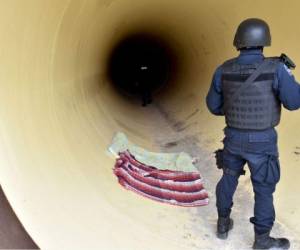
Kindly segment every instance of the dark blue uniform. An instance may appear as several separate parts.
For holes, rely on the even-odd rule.
[[[237,172],[241,171],[247,162],[251,173],[251,179],[255,196],[255,201],[254,216],[249,220],[255,225],[255,232],[262,234],[271,230],[275,219],[275,212],[273,204],[273,195],[276,185],[280,178],[280,168],[278,158],[277,133],[274,128],[259,131],[236,129],[228,127],[224,129],[225,135],[224,142],[224,152],[223,156],[224,164],[229,168]],[[285,108],[289,110],[295,110],[300,108],[300,86],[296,81],[294,77],[288,69],[283,63],[279,63],[273,87],[274,92]],[[233,196],[237,186],[239,175],[233,175],[225,172],[218,184],[216,190],[218,213],[220,217],[226,217],[230,215],[231,210],[233,203]],[[224,115],[223,106],[222,78],[222,65],[216,69],[208,95],[206,99],[207,105],[211,113],[220,116]],[[242,50],[237,59],[239,64],[250,64],[263,61],[264,57],[261,50]]]

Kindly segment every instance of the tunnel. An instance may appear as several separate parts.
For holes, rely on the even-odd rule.
[[[296,64],[300,62],[300,31],[296,28],[300,18],[298,14],[299,2],[292,0],[285,4],[280,1],[236,0],[177,1],[173,0],[46,0],[2,1],[0,29],[1,38],[0,145],[0,183],[14,212],[35,243],[42,249],[233,249],[252,247],[253,230],[248,218],[252,215],[253,195],[248,173],[241,180],[235,199],[236,205],[233,213],[236,228],[226,243],[215,238],[216,210],[214,188],[221,174],[215,166],[213,152],[222,146],[224,119],[210,114],[206,107],[205,100],[215,68],[227,59],[239,55],[231,43],[237,26],[244,18],[257,17],[266,20],[270,25],[273,45],[264,50],[265,56],[278,56],[285,52]],[[115,132],[124,132],[132,142],[153,152],[171,152],[184,151],[199,159],[197,166],[204,178],[210,197],[210,205],[198,208],[181,208],[153,202],[121,188],[112,170],[116,159],[107,151]],[[291,238],[293,246],[300,246],[297,240],[300,235],[299,219],[300,209],[299,203],[300,155],[300,113],[284,111],[281,123],[278,127],[281,169],[281,179],[274,198],[277,216],[275,231]],[[118,48],[138,37],[142,39],[143,46],[155,46],[159,59],[153,59],[154,65],[161,62],[163,70],[155,73],[153,103],[143,108],[139,99],[128,88],[118,85],[125,62],[114,68],[111,62]],[[293,75],[300,79],[298,67]]]
[[[167,41],[164,41],[163,36],[151,34],[150,32],[145,34],[141,31],[137,31],[133,34],[129,34],[119,41],[112,49],[110,54],[108,54],[107,65],[107,76],[109,81],[120,93],[134,97],[142,97],[144,92],[155,93],[167,84],[172,82],[171,75],[175,76],[176,68],[176,58],[170,46]]]

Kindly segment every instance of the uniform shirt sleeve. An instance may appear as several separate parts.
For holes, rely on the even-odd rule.
[[[218,67],[214,74],[210,88],[206,98],[206,103],[209,110],[212,114],[222,116],[224,115],[223,106],[224,100],[222,91],[221,80],[222,72],[221,67],[222,66]]]
[[[277,71],[277,75],[278,81],[275,85],[275,90],[280,100],[285,108],[289,110],[296,110],[300,108],[300,87],[299,83],[295,80],[295,78],[292,74],[291,70],[287,68],[287,66],[282,63],[280,63],[280,64]]]

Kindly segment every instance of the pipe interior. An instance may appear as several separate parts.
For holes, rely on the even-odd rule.
[[[174,138],[187,140],[188,146],[196,142],[208,157],[202,164],[209,164],[214,168],[213,151],[221,146],[223,119],[209,114],[205,105],[205,99],[215,68],[225,60],[238,55],[232,45],[233,33],[241,20],[250,17],[260,17],[270,23],[273,45],[264,51],[267,56],[280,55],[283,51],[296,62],[300,61],[299,31],[290,23],[298,23],[300,18],[297,12],[300,2],[293,0],[283,6],[281,2],[250,0],[240,1],[230,0],[222,2],[215,0],[193,1],[126,0],[122,1],[102,0],[62,0],[28,1],[13,0],[5,2],[0,10],[1,57],[0,128],[0,180],[8,199],[24,226],[40,248],[68,248],[137,249],[192,249],[206,243],[195,233],[191,239],[182,240],[184,235],[202,225],[204,220],[214,220],[205,216],[205,211],[215,209],[212,202],[208,208],[187,209],[165,206],[141,198],[121,188],[112,172],[114,158],[106,151],[114,134],[119,131],[125,132],[129,139],[139,145],[153,151],[173,151],[160,146],[173,142]],[[278,127],[282,176],[275,198],[278,218],[285,225],[300,235],[299,221],[300,207],[297,198],[299,177],[300,117],[299,112],[284,112],[281,125]],[[146,56],[154,68],[161,62],[162,71],[156,69],[151,85],[155,91],[153,103],[144,109],[131,87],[132,79],[131,65],[141,59],[140,55],[149,52],[150,47],[154,52]],[[214,196],[214,185],[210,184],[210,196]],[[294,77],[300,77],[297,69]]]

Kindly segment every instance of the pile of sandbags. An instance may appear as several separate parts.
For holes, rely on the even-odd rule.
[[[158,201],[174,205],[189,207],[208,205],[208,193],[204,188],[202,179],[198,171],[190,172],[162,169],[147,165],[139,161],[131,154],[129,150],[126,150],[118,153],[119,156],[116,160],[114,171],[115,174],[118,178],[120,184],[127,189],[135,192],[145,197]]]

